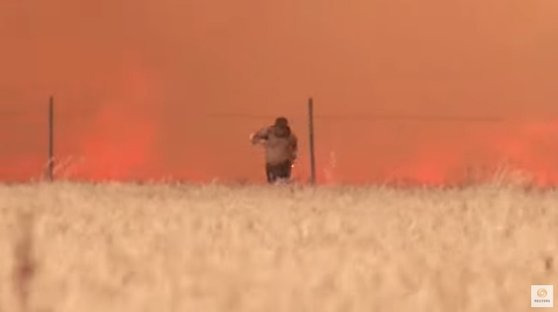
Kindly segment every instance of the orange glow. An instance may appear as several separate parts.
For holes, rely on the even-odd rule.
[[[465,180],[472,170],[488,172],[503,164],[529,172],[540,185],[558,184],[558,98],[555,83],[558,79],[558,1],[462,0],[387,1],[374,0],[274,2],[257,0],[225,1],[178,0],[144,1],[83,0],[25,1],[4,0],[0,5],[0,36],[5,40],[0,55],[0,159],[4,165],[0,170],[0,180],[24,180],[40,178],[46,161],[46,104],[50,95],[55,94],[58,176],[71,179],[116,180],[176,179],[200,181],[264,181],[261,151],[248,145],[247,134],[271,122],[274,115],[288,116],[301,141],[300,159],[295,168],[295,178],[304,182],[308,174],[305,106],[308,96],[315,97],[318,177],[322,183],[405,181],[440,184]],[[496,116],[501,121],[439,120],[427,116]],[[376,116],[409,116],[417,118],[372,118]]]

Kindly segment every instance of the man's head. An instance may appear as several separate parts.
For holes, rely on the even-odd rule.
[[[281,116],[281,117],[276,118],[275,123],[274,125],[280,127],[286,127],[288,126],[288,122],[287,118]]]
[[[291,135],[291,130],[288,124],[288,120],[284,117],[280,117],[276,118],[275,123],[272,128],[272,130],[275,136],[280,137],[287,137]]]

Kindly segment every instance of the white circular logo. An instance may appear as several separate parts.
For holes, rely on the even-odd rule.
[[[542,288],[538,290],[537,291],[537,295],[539,298],[543,298],[547,296],[547,292],[546,289]]]

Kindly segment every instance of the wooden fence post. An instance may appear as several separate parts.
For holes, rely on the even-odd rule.
[[[308,106],[308,113],[309,135],[309,141],[310,163],[310,177],[309,181],[312,185],[316,183],[316,173],[315,162],[314,129],[314,116],[313,99],[309,97]]]
[[[54,180],[54,99],[52,95],[49,100],[48,129],[48,173],[47,173],[49,182]]]

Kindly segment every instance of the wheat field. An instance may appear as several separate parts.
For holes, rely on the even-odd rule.
[[[558,255],[558,190],[490,184],[460,188],[416,188],[330,186],[310,187],[299,186],[131,184],[110,183],[102,184],[60,182],[0,186],[0,312],[189,311],[530,311],[530,284],[557,284],[556,259]]]

